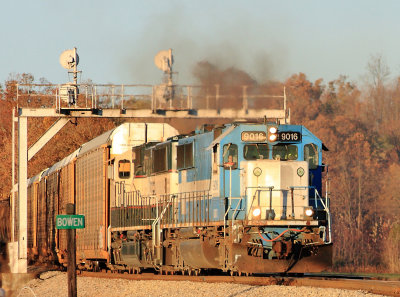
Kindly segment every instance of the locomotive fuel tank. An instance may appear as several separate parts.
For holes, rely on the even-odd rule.
[[[180,253],[186,264],[194,268],[215,268],[220,267],[220,249],[209,241],[205,241],[198,239],[188,239],[180,242]]]

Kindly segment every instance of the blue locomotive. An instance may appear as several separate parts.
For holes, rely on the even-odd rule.
[[[139,271],[149,267],[168,272],[198,273],[202,270],[217,269],[235,274],[264,273],[298,273],[322,271],[331,265],[331,222],[328,197],[322,197],[322,173],[325,167],[322,162],[322,152],[327,149],[320,140],[303,126],[272,123],[234,123],[217,127],[207,125],[190,135],[173,136],[162,142],[153,143],[147,142],[132,148],[132,156],[126,156],[119,160],[118,177],[110,177],[110,189],[114,194],[110,196],[110,256],[108,268],[120,270]]]

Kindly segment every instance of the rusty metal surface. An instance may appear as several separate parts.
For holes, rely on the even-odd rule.
[[[299,273],[320,272],[331,268],[332,260],[332,245],[321,246],[317,249],[314,249],[315,254],[307,256],[305,250],[300,253],[300,259],[263,259],[261,250],[259,257],[248,255],[248,250],[245,245],[237,244],[232,244],[232,251],[231,260],[234,266],[237,270],[242,272],[263,273],[284,273],[288,272],[293,273]]]
[[[332,252],[333,244],[328,245],[320,246],[319,245],[317,254],[302,258],[299,262],[295,264],[293,268],[288,272],[292,273],[297,273],[318,272],[325,271],[331,269],[332,265]]]
[[[36,247],[36,237],[37,215],[37,201],[36,197],[37,187],[37,183],[33,183],[28,186],[27,193],[28,199],[27,203],[28,219],[27,223],[28,233],[27,245],[28,249],[32,249],[32,248]]]
[[[43,254],[43,252],[47,250],[47,232],[48,234],[46,215],[46,210],[47,206],[46,201],[46,183],[45,179],[41,179],[38,186],[38,203],[37,232],[36,236],[37,240],[37,246],[39,254]]]
[[[203,241],[196,239],[183,240],[185,241],[180,242],[180,253],[185,261],[185,265],[195,268],[214,268],[219,267],[219,258],[220,256],[218,248],[209,244],[209,242]]]
[[[46,195],[47,193],[46,206],[46,216],[47,238],[47,249],[48,247],[47,253],[49,257],[54,258],[55,248],[55,239],[56,235],[55,222],[55,218],[57,214],[58,210],[58,199],[59,191],[58,187],[59,183],[59,172],[52,172],[47,178],[46,185],[47,183]]]

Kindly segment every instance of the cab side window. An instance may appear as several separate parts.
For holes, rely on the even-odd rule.
[[[153,151],[153,172],[156,173],[164,172],[168,170],[168,164],[167,147],[165,146],[161,146],[163,147],[156,147]]]
[[[126,179],[130,177],[130,175],[131,165],[129,160],[123,159],[118,162],[118,174],[120,179]]]
[[[133,154],[134,172],[135,170],[134,175],[136,177],[142,177],[145,175],[144,164],[144,147],[142,146],[137,147],[133,148]]]
[[[189,144],[185,144],[177,146],[177,169],[185,169],[190,168],[194,166],[193,157],[193,143],[187,143]]]
[[[309,168],[310,169],[316,169],[318,166],[319,161],[318,158],[318,148],[316,144],[311,144],[306,144],[304,147],[304,160],[308,162]]]
[[[236,169],[238,168],[238,146],[235,144],[228,143],[230,144],[225,144],[223,148],[223,163],[225,168],[229,168]]]
[[[152,155],[152,151],[150,147],[149,149],[146,149],[144,153],[144,170],[146,175],[149,176],[153,173]]]

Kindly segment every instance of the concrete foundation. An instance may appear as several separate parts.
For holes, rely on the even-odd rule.
[[[19,293],[22,288],[31,280],[35,278],[35,274],[31,273],[2,273],[1,276],[2,289],[4,290],[6,295],[4,296],[18,296]]]
[[[27,259],[18,259],[18,242],[10,242],[12,243],[8,243],[8,251],[9,265],[10,271],[12,274],[21,273],[23,274],[27,272]]]

